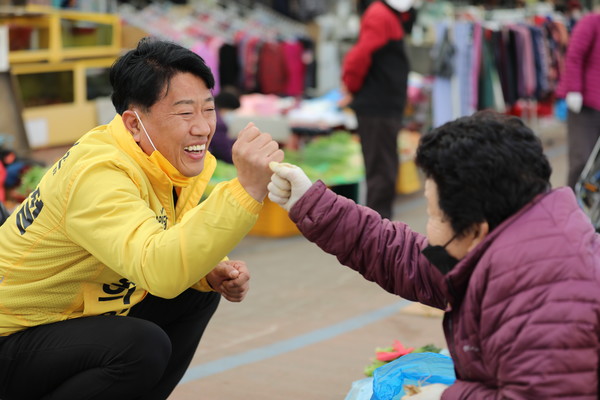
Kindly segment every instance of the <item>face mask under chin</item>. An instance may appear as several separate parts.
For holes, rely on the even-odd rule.
[[[447,243],[442,246],[438,245],[433,246],[431,245],[426,246],[421,252],[428,260],[432,264],[438,268],[444,275],[454,268],[454,266],[460,261],[449,254],[446,248],[458,235],[454,235]]]
[[[177,169],[157,150],[137,112],[138,111],[133,110],[143,130],[151,145],[154,150],[149,157],[150,161],[166,174],[174,186],[185,187],[189,185],[191,178],[184,175]]]

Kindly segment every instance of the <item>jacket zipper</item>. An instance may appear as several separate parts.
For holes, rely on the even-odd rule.
[[[451,311],[448,313],[446,315],[448,334],[448,339],[449,351],[451,355],[457,355],[454,337],[453,314],[455,309],[451,305]],[[458,362],[457,356],[456,359],[453,359],[454,362],[454,366],[457,377],[465,378],[465,376],[462,371]],[[445,280],[447,280],[447,284],[450,292],[452,296],[456,299],[456,295],[451,281],[449,277]]]

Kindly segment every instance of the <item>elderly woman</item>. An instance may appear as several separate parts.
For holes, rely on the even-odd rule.
[[[600,241],[586,215],[579,209],[571,188],[550,189],[551,169],[538,138],[519,119],[481,113],[448,123],[423,136],[417,152],[416,163],[426,173],[425,194],[427,202],[427,236],[417,233],[404,223],[381,219],[376,212],[335,194],[319,181],[312,184],[300,168],[284,164],[274,164],[269,197],[286,209],[305,237],[387,291],[408,299],[445,310],[444,329],[449,349],[455,365],[457,380],[452,386],[435,385],[413,398],[432,399],[594,399],[598,398],[599,332],[600,320]]]

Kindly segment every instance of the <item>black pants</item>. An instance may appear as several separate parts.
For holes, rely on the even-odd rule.
[[[367,192],[366,206],[376,211],[384,218],[391,219],[394,199],[396,194],[396,182],[399,164],[397,140],[399,132],[402,126],[402,117],[388,117],[368,116],[357,114],[358,129],[365,165]]]
[[[568,142],[568,157],[569,161],[568,184],[573,190],[578,181],[587,161],[591,154],[596,142],[600,136],[600,111],[584,106],[580,113],[574,113],[569,110],[567,120]]]
[[[127,317],[111,316],[99,316],[80,318],[35,327],[4,337],[0,337],[0,398],[4,400],[51,399],[77,400],[92,399],[145,399],[166,399],[183,376],[191,361],[203,333],[219,302],[220,295],[214,292],[204,293],[190,289],[173,299],[163,299],[149,295],[138,305],[134,306]]]

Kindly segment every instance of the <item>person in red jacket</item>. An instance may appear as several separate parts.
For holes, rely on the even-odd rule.
[[[399,163],[397,149],[397,137],[402,125],[402,121],[407,95],[407,84],[410,67],[404,47],[404,36],[410,32],[416,13],[412,7],[414,0],[381,0],[373,3],[368,7],[362,17],[358,41],[345,57],[342,70],[342,91],[346,94],[340,103],[341,107],[349,104],[356,113],[358,128],[365,165],[367,189],[367,206],[375,210],[384,218],[391,218]]]
[[[568,109],[567,123],[568,137],[568,156],[569,162],[568,185],[574,189],[595,144],[600,137],[600,39],[600,12],[588,14],[576,23],[568,45],[564,72],[557,90],[557,96],[565,98]]]
[[[551,168],[538,137],[519,119],[484,113],[450,122],[422,136],[417,152],[416,163],[426,173],[425,196],[427,203],[426,235],[414,231],[405,223],[383,219],[372,210],[336,194],[319,181],[312,184],[300,168],[277,164],[270,166],[275,173],[271,178],[269,198],[285,208],[304,236],[370,281],[376,282],[386,291],[445,311],[443,327],[456,372],[456,382],[449,386],[437,384],[422,387],[424,392],[409,398],[417,400],[486,399],[597,399],[599,394],[600,332],[600,238],[577,203],[573,191],[568,188],[550,189]]]

